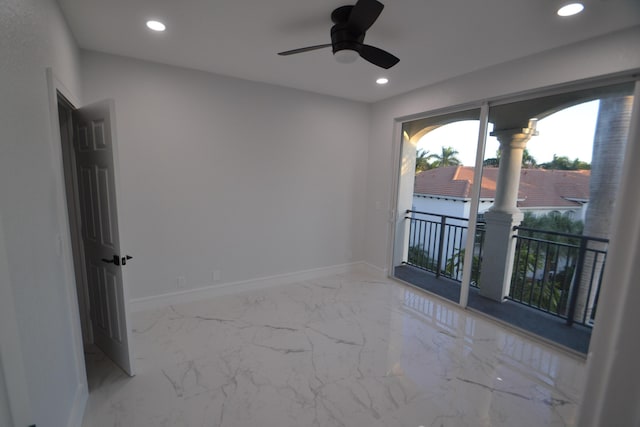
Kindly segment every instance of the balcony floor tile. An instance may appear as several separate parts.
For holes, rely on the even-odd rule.
[[[468,307],[490,316],[500,321],[507,323],[572,350],[587,355],[591,334],[591,328],[577,325],[568,326],[565,320],[557,317],[512,301],[507,300],[501,303],[482,297],[479,293],[477,288],[471,288],[468,303]],[[457,303],[460,295],[460,283],[444,278],[436,278],[434,274],[425,271],[408,265],[403,265],[395,267],[395,276],[399,279]]]

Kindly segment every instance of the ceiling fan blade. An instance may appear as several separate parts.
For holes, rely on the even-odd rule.
[[[331,45],[333,44],[321,44],[323,45],[318,45],[301,48],[282,52],[279,52],[278,55],[285,56],[301,53],[320,49],[333,46]]]
[[[377,19],[384,8],[383,4],[376,0],[358,0],[351,11],[347,25],[356,32],[365,33],[373,24]]]
[[[373,64],[382,68],[388,69],[392,67],[398,63],[400,59],[393,55],[383,50],[373,46],[363,44],[360,49],[360,56],[364,59]]]

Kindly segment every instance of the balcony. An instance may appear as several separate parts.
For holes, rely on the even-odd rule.
[[[572,234],[521,227],[515,227],[512,238],[516,240],[513,270],[509,292],[504,302],[498,302],[481,296],[479,290],[482,285],[480,278],[480,269],[482,257],[491,255],[484,253],[485,223],[479,220],[476,230],[468,307],[578,352],[586,354],[596,311],[598,297],[607,250],[608,240]],[[405,219],[408,223],[408,243],[406,261],[395,267],[395,277],[457,303],[460,299],[462,272],[466,239],[469,219],[410,210],[406,214]]]

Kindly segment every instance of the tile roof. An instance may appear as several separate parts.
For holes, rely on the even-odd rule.
[[[581,205],[575,200],[589,200],[589,182],[590,170],[572,171],[536,169],[522,169],[519,189],[518,202],[518,207],[571,207]],[[474,168],[462,166],[450,166],[423,171],[416,175],[415,180],[414,193],[427,196],[446,197],[469,199],[473,182]],[[483,171],[481,198],[486,199],[494,199],[499,168],[485,167]]]

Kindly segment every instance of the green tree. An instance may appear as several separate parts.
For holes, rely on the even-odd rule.
[[[465,254],[465,248],[460,248],[454,252],[450,258],[446,262],[444,270],[446,276],[456,280],[461,280],[462,276],[463,266]],[[474,255],[472,259],[472,278],[471,283],[473,286],[477,286],[477,279],[479,275],[480,265],[480,260],[478,256]]]
[[[581,235],[583,231],[584,223],[580,220],[574,220],[570,213],[562,213],[555,211],[544,215],[537,216],[530,212],[525,212],[523,222],[519,225],[522,227],[548,231]],[[549,236],[544,237],[548,240],[568,242],[566,237],[562,240],[561,236]]]
[[[531,155],[527,149],[525,148],[523,152],[522,161],[522,167],[525,168],[534,168],[537,166],[537,162],[535,158]]]
[[[552,162],[547,162],[540,165],[543,169],[562,170],[587,170],[591,169],[591,164],[581,161],[577,158],[571,161],[567,156],[558,156],[554,153]]]
[[[531,155],[527,149],[524,149],[523,153],[522,162],[522,168],[537,168],[537,162],[535,158]],[[499,167],[501,155],[501,151],[499,148],[496,152],[496,158],[488,158],[483,161],[483,166],[490,167]]]
[[[432,154],[428,156],[428,160],[435,159],[431,164],[432,168],[461,165],[461,161],[455,156],[460,153],[452,147],[443,147],[440,155],[436,154]]]
[[[435,259],[431,257],[428,251],[418,245],[414,245],[409,247],[408,256],[408,264],[417,266],[421,267],[430,271],[435,271],[435,268],[437,268],[437,263]]]
[[[574,220],[569,213],[552,212],[545,215],[536,216],[527,211],[520,227],[533,229],[537,231],[518,230],[518,235],[524,237],[518,244],[510,294],[512,298],[557,313],[565,313],[569,294],[569,288],[578,254],[577,249],[581,241],[578,236],[582,234],[583,224],[581,220]],[[572,234],[577,237],[553,234],[553,232]]]
[[[415,172],[416,174],[422,171],[428,170],[432,167],[429,162],[429,153],[427,150],[419,149],[416,152],[416,163]]]
[[[488,167],[499,167],[501,155],[501,151],[499,147],[496,151],[496,157],[492,158],[488,158],[483,161],[483,166]]]
[[[499,167],[499,158],[488,158],[483,161],[483,166],[488,167]]]

